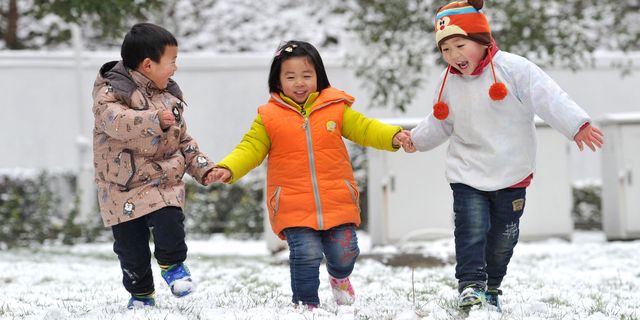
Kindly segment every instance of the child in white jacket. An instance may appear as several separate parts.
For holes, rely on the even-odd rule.
[[[428,151],[450,139],[446,160],[446,176],[453,191],[455,220],[456,274],[460,294],[457,305],[464,310],[486,302],[500,310],[498,298],[500,286],[519,236],[519,221],[525,205],[525,193],[535,171],[536,139],[534,116],[538,116],[569,139],[573,139],[581,151],[585,143],[593,152],[603,144],[602,133],[590,124],[590,118],[549,76],[526,58],[499,50],[492,37],[486,17],[480,10],[484,1],[456,1],[438,9],[435,24],[437,44],[444,59],[449,65],[441,77],[433,112],[412,131],[412,142],[418,151]]]

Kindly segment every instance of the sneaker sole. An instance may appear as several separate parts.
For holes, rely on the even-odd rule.
[[[458,305],[459,308],[464,310],[468,310],[472,308],[473,306],[482,305],[483,301],[480,299],[477,300],[471,301],[461,304]]]
[[[195,283],[189,280],[191,280],[192,279],[186,280],[181,279],[175,281],[170,285],[170,289],[173,295],[177,297],[183,297],[190,294],[195,291],[196,287]]]

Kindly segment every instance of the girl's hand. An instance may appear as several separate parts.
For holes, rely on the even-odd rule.
[[[219,167],[215,167],[217,168],[212,169],[203,181],[205,185],[207,185],[214,182],[219,182],[228,183],[231,177],[231,171],[225,168]]]
[[[583,126],[575,136],[574,140],[578,147],[580,151],[583,151],[585,143],[592,151],[596,151],[596,147],[600,149],[603,143],[603,134],[598,128],[594,127],[588,123]]]
[[[412,142],[411,137],[410,131],[406,130],[397,133],[394,137],[392,142],[394,146],[402,146],[403,150],[408,153],[412,153],[416,151],[416,149]]]

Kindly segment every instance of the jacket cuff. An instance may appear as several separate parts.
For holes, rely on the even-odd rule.
[[[191,174],[191,176],[195,178],[200,184],[204,184],[204,179],[209,172],[215,167],[215,163],[207,158],[208,163],[205,166],[201,167],[197,167],[194,171],[195,174]]]
[[[591,120],[586,120],[578,129],[574,134],[573,133],[572,139],[575,139],[576,135],[583,129],[587,126],[590,125]]]
[[[391,148],[392,149],[388,150],[394,152],[399,150],[402,147],[400,146],[395,146],[393,143],[393,141],[396,135],[403,131],[402,127],[396,126],[393,127],[397,129],[396,130],[391,137]]]

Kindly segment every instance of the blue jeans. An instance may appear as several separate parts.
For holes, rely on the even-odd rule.
[[[319,268],[324,256],[326,257],[328,274],[336,278],[344,278],[349,276],[353,270],[356,259],[360,252],[358,246],[355,226],[351,224],[343,224],[327,230],[320,231],[305,227],[298,227],[288,228],[283,231],[289,245],[290,255],[291,288],[293,293],[292,302],[296,304],[319,304],[318,290],[320,282],[319,277]]]
[[[510,188],[493,191],[481,191],[464,184],[455,183],[450,185],[453,190],[455,221],[456,275],[460,293],[466,286],[475,285],[481,288],[498,288],[506,274],[507,267],[519,238],[519,221],[523,213],[525,201],[526,188]]]

